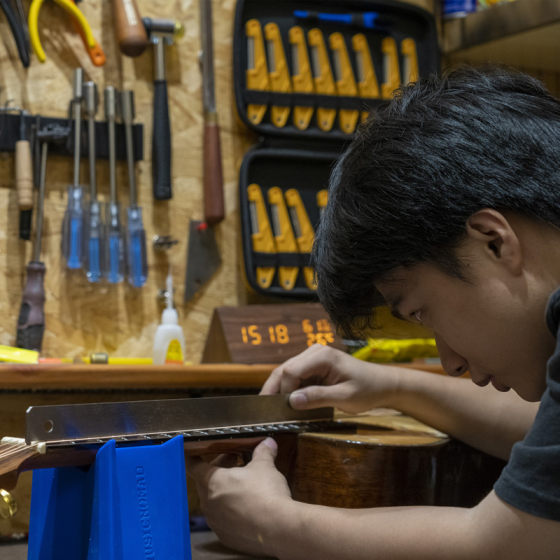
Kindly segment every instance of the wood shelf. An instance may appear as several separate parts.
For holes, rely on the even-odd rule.
[[[95,365],[51,364],[23,365],[5,364],[0,366],[0,390],[38,391],[43,390],[83,391],[94,390],[183,389],[216,388],[240,389],[245,388],[260,388],[276,365],[263,364],[255,365],[231,364],[209,364],[182,366]]]
[[[259,389],[277,365],[269,364],[246,365],[242,364],[207,364],[183,366],[148,366],[51,364],[23,365],[5,364],[0,366],[0,391],[70,391],[126,390],[213,389]],[[393,364],[442,374],[441,366],[421,363]]]
[[[516,0],[516,1],[493,7],[461,18],[445,20],[442,25],[442,53],[453,62],[465,61],[471,63],[497,62],[519,67],[549,72],[560,72],[560,62],[557,54],[560,47],[560,2],[556,0]]]

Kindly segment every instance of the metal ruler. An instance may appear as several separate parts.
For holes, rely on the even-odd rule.
[[[333,424],[333,408],[325,408],[303,411],[294,410],[289,406],[288,395],[268,395],[264,396],[248,396],[172,399],[141,401],[29,407],[26,413],[26,443],[44,443],[49,447],[61,447],[91,445],[100,445],[112,439],[119,444],[133,444],[143,441],[164,441],[181,434],[187,440],[218,439],[267,435],[284,432],[298,432],[324,429]]]

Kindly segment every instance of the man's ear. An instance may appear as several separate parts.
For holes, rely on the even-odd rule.
[[[515,274],[520,274],[523,262],[523,254],[520,240],[511,223],[504,214],[492,209],[483,209],[473,214],[467,219],[466,226],[466,233],[472,239],[483,243],[484,249],[486,254],[495,261],[502,264]]]

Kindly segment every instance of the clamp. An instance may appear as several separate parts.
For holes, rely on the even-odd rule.
[[[95,39],[88,21],[73,0],[54,0],[57,4],[71,15],[78,31],[81,34],[84,44],[92,62],[96,66],[101,66],[105,63],[106,59],[105,55],[102,49]],[[45,0],[32,0],[29,11],[28,22],[29,32],[31,45],[39,61],[43,63],[46,59],[46,55],[42,47],[39,35],[38,26],[39,13],[44,1]]]

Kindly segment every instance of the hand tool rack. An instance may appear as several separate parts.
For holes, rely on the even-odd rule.
[[[72,119],[62,118],[46,117],[39,115],[29,115],[9,114],[0,114],[0,151],[14,152],[19,135],[21,119],[25,119],[25,126],[28,131],[39,120],[40,126],[57,125],[72,130],[73,126]],[[105,159],[109,158],[107,126],[104,121],[95,121],[96,153],[97,158]],[[133,131],[134,153],[136,162],[142,160],[144,156],[143,143],[143,124],[133,124]],[[121,160],[126,160],[125,137],[124,125],[119,122],[116,126],[116,159]],[[72,157],[73,139],[71,133],[67,142],[61,145],[53,146],[48,153]],[[87,133],[83,129],[80,153],[83,157],[87,156],[88,148]]]
[[[309,31],[314,28],[319,29],[325,40],[331,69],[336,80],[337,62],[329,45],[329,37],[334,33],[341,34],[349,56],[352,72],[357,83],[359,74],[352,40],[357,33],[365,36],[380,90],[384,81],[381,45],[384,37],[392,37],[399,48],[405,38],[413,39],[416,49],[419,75],[423,77],[439,71],[440,62],[435,20],[431,14],[419,7],[391,0],[352,0],[342,3],[332,0],[276,0],[272,2],[261,2],[257,0],[238,0],[234,25],[233,71],[236,106],[240,120],[258,135],[259,141],[245,155],[239,171],[239,195],[245,279],[250,289],[263,295],[296,299],[315,299],[316,293],[305,280],[303,270],[309,260],[309,253],[301,251],[263,251],[255,249],[248,186],[255,184],[261,188],[270,225],[274,217],[267,199],[267,191],[276,185],[284,192],[294,187],[298,190],[313,229],[318,225],[320,213],[316,194],[328,187],[329,176],[336,158],[355,134],[343,132],[339,125],[340,111],[366,112],[388,101],[384,99],[342,94],[308,93],[289,91],[279,92],[269,83],[268,90],[249,87],[249,58],[255,65],[257,53],[248,47],[247,22],[257,20],[265,36],[265,25],[273,22],[278,27],[289,73],[293,83],[300,63],[295,62],[290,40],[290,30],[295,26],[301,27],[306,38],[306,49],[313,69],[313,54],[309,42]],[[322,14],[351,14],[354,18],[353,24],[294,17],[295,10],[318,12]],[[291,289],[284,289],[279,282],[278,267],[297,267],[299,271],[296,282]],[[296,108],[312,108],[313,115],[307,127],[298,129],[293,118]],[[335,122],[329,130],[320,127],[317,118],[319,108],[336,110]],[[290,114],[284,126],[274,126],[271,106],[289,107]],[[381,28],[368,28],[357,24],[356,20],[372,12],[378,13]],[[273,281],[266,287],[259,283],[256,270],[267,268],[275,270]],[[267,106],[264,116],[257,122],[249,117],[249,106]],[[270,57],[264,37],[264,53],[271,76]],[[400,47],[398,53],[400,70],[406,65]]]

